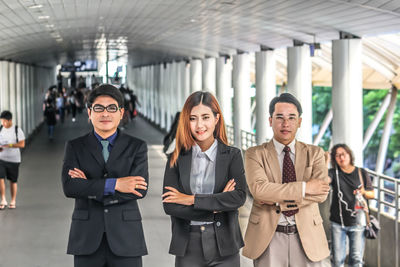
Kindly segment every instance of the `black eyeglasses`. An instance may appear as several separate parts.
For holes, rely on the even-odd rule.
[[[98,104],[97,104],[90,108],[90,109],[97,113],[100,113],[105,111],[103,110],[107,110],[107,112],[112,113],[114,113],[121,109],[121,108],[114,104],[109,105],[106,107],[102,105]]]

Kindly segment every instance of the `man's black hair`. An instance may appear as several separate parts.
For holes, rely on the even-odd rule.
[[[94,102],[97,97],[102,96],[108,96],[116,100],[117,102],[119,107],[123,107],[124,103],[124,99],[123,96],[120,91],[115,86],[108,84],[102,84],[91,91],[88,97],[87,103],[87,107],[90,108]]]
[[[272,117],[273,114],[275,110],[275,104],[278,103],[289,103],[295,105],[300,117],[302,114],[302,108],[300,103],[292,94],[288,93],[282,93],[281,95],[273,98],[270,103],[269,108],[270,117]]]
[[[10,111],[6,110],[7,111],[3,111],[0,115],[0,119],[11,120],[12,118],[12,113]]]

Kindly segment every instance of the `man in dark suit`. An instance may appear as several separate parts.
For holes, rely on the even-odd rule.
[[[94,128],[92,132],[71,141],[67,142],[62,173],[62,181],[65,197],[75,198],[75,207],[73,212],[67,253],[74,255],[74,261],[75,267],[95,267],[112,266],[125,267],[142,266],[142,256],[147,254],[147,252],[137,200],[144,197],[147,192],[148,175],[147,146],[145,142],[120,132],[118,126],[123,115],[123,97],[117,88],[111,85],[105,84],[93,90],[88,97],[88,114]]]

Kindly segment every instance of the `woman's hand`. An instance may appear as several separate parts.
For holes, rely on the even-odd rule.
[[[161,196],[165,199],[163,199],[163,203],[172,203],[184,205],[189,206],[194,204],[194,195],[187,195],[180,192],[176,189],[172,187],[167,186],[164,188],[170,191],[166,192]]]
[[[234,179],[230,179],[232,180],[229,180],[224,189],[223,192],[230,192],[235,190],[235,187],[236,183]]]

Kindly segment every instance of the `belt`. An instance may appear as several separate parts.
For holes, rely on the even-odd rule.
[[[277,225],[276,232],[281,232],[287,234],[294,234],[298,233],[298,231],[296,225]]]
[[[190,225],[190,232],[203,232],[207,229],[211,229],[213,230],[214,228],[213,224],[204,224],[202,225]]]

